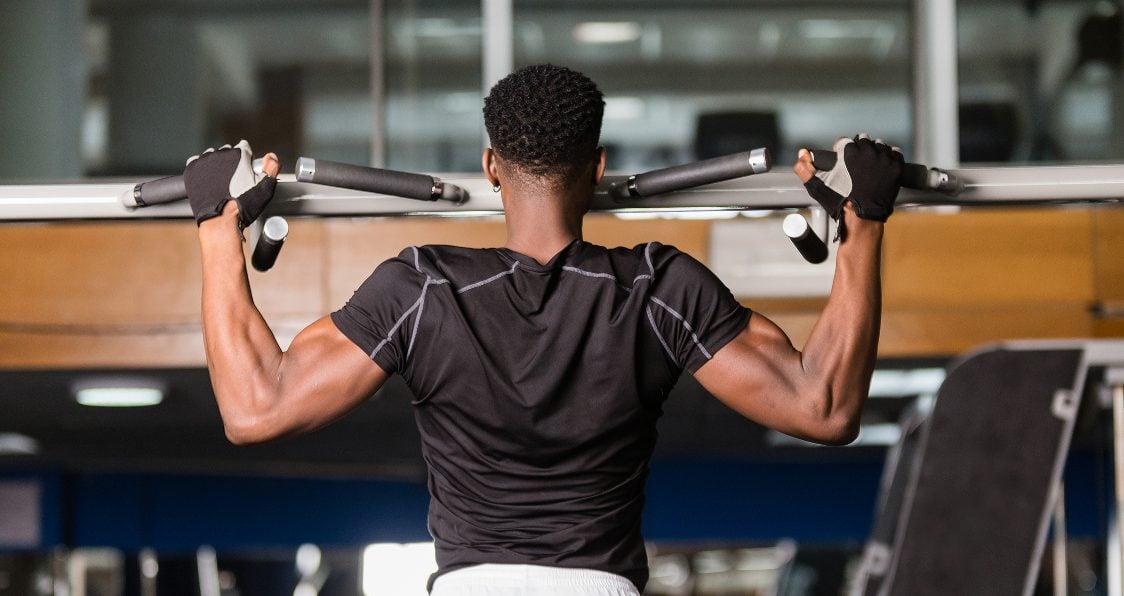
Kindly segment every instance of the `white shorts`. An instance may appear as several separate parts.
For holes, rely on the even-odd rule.
[[[434,584],[431,596],[640,596],[637,589],[627,578],[603,571],[530,565],[498,564],[482,564],[453,571],[438,577]]]

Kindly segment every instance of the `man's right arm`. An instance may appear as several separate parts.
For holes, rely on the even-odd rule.
[[[880,258],[884,222],[859,218],[848,202],[841,213],[846,234],[839,244],[834,282],[827,303],[802,351],[796,350],[784,332],[771,321],[757,313],[752,315],[745,329],[695,372],[695,378],[713,395],[743,415],[761,424],[793,436],[821,443],[837,445],[851,442],[857,437],[860,416],[868,391],[876,356],[881,309]],[[795,169],[802,181],[807,182],[814,172],[809,156],[803,151]]]
[[[256,443],[310,431],[325,425],[362,403],[380,387],[388,375],[334,325],[329,317],[323,317],[299,333],[286,351],[282,351],[267,324],[253,302],[247,277],[242,242],[236,227],[237,205],[230,201],[220,215],[200,224],[200,242],[203,276],[202,306],[205,350],[215,394],[228,438],[236,444]]]

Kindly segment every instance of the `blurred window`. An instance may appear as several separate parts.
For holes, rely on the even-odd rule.
[[[771,147],[780,163],[791,163],[799,146],[828,146],[836,136],[863,131],[898,143],[908,153],[912,147],[910,13],[909,1],[891,1],[854,3],[822,2],[765,3],[722,0],[694,3],[643,1],[605,3],[515,0],[515,67],[541,62],[565,64],[590,75],[606,93],[607,103],[602,139],[608,148],[610,169],[630,171],[673,164],[763,146]]]
[[[259,151],[276,150],[289,168],[298,155],[429,172],[477,171],[482,143],[482,12],[479,0],[380,0],[381,24],[373,27],[370,0],[307,0],[223,2],[215,0],[91,0],[69,4],[14,0],[0,28],[8,59],[0,65],[5,91],[0,110],[9,148],[0,150],[0,178],[11,180],[107,175],[162,175],[179,171],[185,157],[207,146],[249,138]],[[632,0],[607,5],[586,0],[514,0],[514,66],[543,62],[566,64],[589,74],[607,94],[603,140],[610,150],[610,169],[633,171],[761,146],[773,147],[779,163],[789,163],[799,145],[827,145],[836,136],[865,130],[912,151],[911,3],[906,0],[874,0],[846,4],[814,0],[785,3],[712,0],[702,3]],[[1124,102],[1120,0],[990,0],[958,3],[961,160],[965,162],[1118,161],[1124,156]],[[383,75],[372,82],[372,66]]]
[[[992,0],[958,2],[958,32],[961,162],[1063,162],[1119,160],[1124,156],[1124,77],[1121,72],[1122,34],[1121,7],[1119,1],[1097,0]]]
[[[477,172],[480,167],[480,153],[483,146],[482,103],[482,16],[480,0],[385,0],[382,50],[385,61],[384,88],[385,106],[384,163],[387,168],[427,172]]]
[[[311,0],[286,2],[278,6],[265,2],[146,2],[139,0],[90,0],[84,51],[88,81],[82,128],[83,170],[87,175],[166,174],[181,169],[184,158],[208,146],[250,138],[258,152],[276,151],[288,168],[303,154],[358,163],[369,162],[373,121],[370,78],[371,23],[368,0],[322,2]]]

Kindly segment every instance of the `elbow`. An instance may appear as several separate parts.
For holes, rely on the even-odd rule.
[[[833,395],[829,388],[825,388],[816,401],[817,405],[811,418],[809,426],[806,430],[807,437],[814,442],[828,446],[845,446],[855,441],[858,437],[860,429],[861,405],[865,396]]]
[[[269,423],[269,418],[261,415],[246,412],[240,413],[228,413],[224,412],[222,417],[225,436],[231,444],[239,446],[249,445],[267,442],[279,436],[277,429]]]
[[[277,400],[265,390],[251,386],[247,388],[241,388],[235,392],[215,392],[218,398],[225,436],[230,443],[239,446],[263,443],[275,438],[280,434],[276,426],[277,417],[274,405]]]
[[[844,446],[853,442],[858,438],[860,426],[858,416],[851,417],[842,417],[838,420],[829,420],[823,424],[817,442],[827,446]]]
[[[269,440],[269,437],[256,425],[250,422],[244,421],[235,421],[224,418],[224,430],[227,440],[232,444],[238,446],[243,446],[261,443]]]
[[[821,420],[804,429],[800,438],[820,445],[838,447],[845,446],[855,441],[859,434],[859,425],[856,417],[855,421],[847,420]]]

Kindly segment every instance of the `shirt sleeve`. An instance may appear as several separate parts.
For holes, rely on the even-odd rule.
[[[415,316],[421,303],[426,277],[416,269],[411,258],[406,258],[405,250],[399,257],[385,261],[362,283],[343,307],[331,314],[331,319],[339,330],[366,353],[388,374],[399,372],[404,365],[410,339],[417,322]]]
[[[648,299],[647,314],[672,360],[692,374],[745,328],[752,312],[740,304],[718,277],[699,261],[673,247],[653,243],[645,247],[653,276],[652,292]]]

